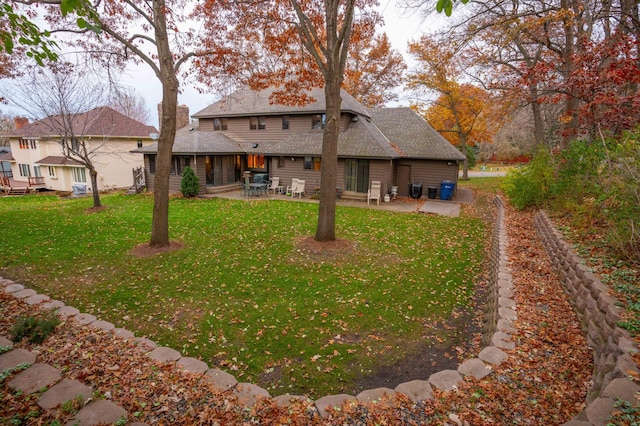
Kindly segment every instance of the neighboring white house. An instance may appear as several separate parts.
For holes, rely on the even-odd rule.
[[[83,141],[90,155],[91,160],[98,173],[98,191],[130,187],[133,183],[132,169],[143,166],[143,161],[140,155],[130,151],[155,143],[150,135],[159,131],[154,127],[145,125],[122,114],[108,107],[99,107],[73,117],[72,125],[74,135]],[[11,157],[10,161],[14,183],[24,182],[27,186],[62,191],[72,191],[74,184],[82,183],[87,184],[87,190],[92,191],[89,171],[81,164],[73,159],[64,156],[61,143],[60,126],[55,126],[60,117],[53,116],[30,123],[24,118],[16,118],[16,129],[5,133],[11,144]]]

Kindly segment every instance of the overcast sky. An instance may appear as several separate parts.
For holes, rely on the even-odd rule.
[[[408,63],[407,46],[408,41],[417,39],[425,32],[430,32],[435,28],[442,25],[446,18],[436,14],[424,22],[416,13],[410,14],[404,13],[396,7],[396,0],[382,0],[380,10],[385,20],[385,30],[394,48],[401,52]],[[121,83],[133,88],[145,99],[147,106],[151,113],[151,125],[158,126],[157,113],[157,104],[161,101],[162,93],[160,82],[146,65],[142,64],[135,67],[131,67],[122,77]],[[215,92],[208,94],[201,94],[186,85],[178,100],[180,104],[186,104],[189,108],[191,115],[201,110],[217,100]],[[13,115],[25,114],[9,106],[0,106],[0,111]],[[406,96],[401,94],[399,101],[391,106],[409,106],[409,100]]]

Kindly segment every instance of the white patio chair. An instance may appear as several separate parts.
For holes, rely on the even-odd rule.
[[[369,190],[368,189],[367,199],[367,203],[369,206],[369,201],[373,199],[377,201],[377,205],[379,205],[380,201],[381,193],[381,185],[380,181],[371,181],[371,186]]]

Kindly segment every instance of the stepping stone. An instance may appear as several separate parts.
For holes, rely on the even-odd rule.
[[[466,361],[459,365],[458,370],[459,373],[466,376],[471,376],[477,379],[481,379],[492,373],[491,368],[486,365],[483,361],[477,358],[473,358]]]
[[[137,337],[139,338],[135,338],[136,343],[138,344],[141,351],[146,352],[153,350],[157,348],[157,344],[153,341],[144,337]]]
[[[636,393],[640,390],[640,386],[634,382],[625,377],[626,378],[617,378],[611,381],[600,393],[600,397],[604,397],[617,398],[630,402],[634,402]]]
[[[375,403],[380,401],[385,394],[391,397],[396,394],[395,390],[389,388],[383,387],[378,388],[366,390],[358,394],[356,398],[359,402],[368,403]]]
[[[42,304],[41,307],[46,310],[52,310],[61,308],[65,306],[66,305],[62,302],[57,300],[53,300]]]
[[[116,337],[127,340],[128,339],[132,339],[136,336],[135,335],[134,333],[126,329],[122,328],[114,328],[112,331]]]
[[[498,348],[494,346],[488,346],[483,349],[479,354],[479,359],[488,363],[496,365],[500,365],[508,358],[508,354]]]
[[[0,371],[8,369],[12,369],[21,364],[34,364],[37,356],[24,349],[18,348],[5,353],[0,355]]]
[[[23,285],[19,284],[10,284],[4,288],[4,292],[7,293],[13,293],[24,289],[25,288]]]
[[[123,418],[127,420],[127,411],[110,401],[106,400],[97,400],[88,404],[79,411],[66,425],[80,425],[84,426],[108,424],[114,424]]]
[[[399,385],[395,388],[395,392],[406,394],[413,401],[417,402],[431,399],[433,394],[432,388],[428,381],[424,380],[414,380],[412,381],[406,382]]]
[[[244,406],[248,407],[252,407],[259,399],[264,398],[270,398],[268,391],[254,384],[248,383],[239,383],[235,389],[235,393],[237,394],[239,403]]]
[[[224,371],[217,369],[209,369],[205,374],[205,378],[215,386],[215,387],[224,391],[228,390],[236,386],[238,383],[234,376]]]
[[[505,297],[499,297],[499,301],[498,302],[501,307],[507,308],[511,309],[515,311],[516,309],[516,302],[512,299]]]
[[[314,403],[321,417],[326,417],[328,414],[328,409],[333,408],[335,409],[340,408],[345,401],[358,401],[354,396],[346,394],[341,394],[337,395],[331,395],[323,397],[319,399]]]
[[[22,299],[25,299],[32,296],[37,295],[36,291],[32,289],[23,289],[12,293],[14,297]]]
[[[513,322],[509,320],[503,319],[499,319],[497,322],[497,330],[506,333],[514,333],[518,330],[513,326]]]
[[[503,307],[499,307],[498,312],[499,318],[508,320],[513,321],[517,320],[517,314],[514,310],[507,308]]]
[[[614,409],[614,400],[607,398],[598,398],[588,404],[584,411],[586,413],[587,419],[591,424],[596,425],[605,425],[610,418],[611,417],[611,413]]]
[[[195,374],[205,373],[209,368],[207,364],[200,360],[190,357],[183,357],[178,360],[176,364],[181,368],[187,372]]]
[[[97,319],[96,317],[90,314],[86,313],[80,313],[75,316],[76,321],[81,325],[87,325],[92,323],[96,321]]]
[[[79,314],[79,310],[76,308],[69,306],[63,306],[57,312],[58,316],[69,317],[75,316]]]
[[[455,370],[445,370],[432,374],[429,378],[429,382],[432,386],[437,388],[441,390],[447,391],[455,389],[459,383],[463,381],[462,376]]]
[[[305,396],[298,395],[294,395],[284,394],[273,398],[273,400],[278,406],[283,407],[287,407],[292,404],[298,401],[305,402],[313,402]]]
[[[45,410],[51,410],[64,403],[80,397],[83,403],[91,397],[93,392],[91,388],[76,380],[64,379],[42,394],[38,402],[38,405]]]
[[[26,299],[26,303],[30,305],[36,305],[46,301],[50,301],[50,297],[45,295],[40,294],[36,294]]]
[[[47,364],[41,363],[37,363],[15,376],[8,384],[10,387],[27,395],[31,394],[40,390],[51,386],[58,382],[61,378],[61,372],[57,369]]]
[[[508,334],[498,331],[493,334],[491,341],[492,344],[502,349],[512,350],[515,349],[515,344],[512,340],[511,342],[511,338]]]
[[[156,361],[162,363],[170,362],[174,362],[181,358],[181,353],[171,348],[165,347],[157,347],[147,354],[151,358]]]
[[[13,348],[14,345],[12,341],[3,336],[0,336],[0,347],[9,347]]]
[[[107,331],[113,330],[115,328],[114,324],[111,323],[106,321],[100,320],[98,320],[91,323],[90,324],[91,327],[102,330]]]

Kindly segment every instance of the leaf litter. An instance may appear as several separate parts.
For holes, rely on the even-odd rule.
[[[578,322],[533,228],[532,213],[507,210],[508,251],[515,289],[518,315],[513,336],[516,347],[502,365],[492,367],[494,373],[480,380],[467,377],[455,390],[446,392],[434,390],[433,400],[415,402],[402,395],[387,397],[377,404],[347,402],[337,410],[331,409],[323,419],[314,411],[311,401],[297,401],[286,407],[279,406],[273,399],[260,399],[251,409],[242,406],[233,392],[218,390],[202,376],[189,374],[174,367],[153,362],[133,343],[116,338],[112,333],[79,326],[68,319],[40,346],[25,341],[15,344],[37,354],[39,362],[47,363],[62,371],[63,377],[77,379],[92,387],[95,398],[106,398],[123,407],[129,414],[129,421],[176,425],[209,424],[239,425],[244,424],[343,425],[405,424],[409,425],[446,424],[561,424],[573,418],[583,407],[593,368],[592,356]],[[0,384],[0,420],[23,419],[25,425],[57,421],[64,422],[73,417],[73,412],[45,413],[38,407],[36,397],[20,395],[8,388],[9,377]],[[0,334],[5,335],[19,316],[30,315],[36,308],[1,292],[0,297]],[[354,336],[330,336],[334,341]]]

